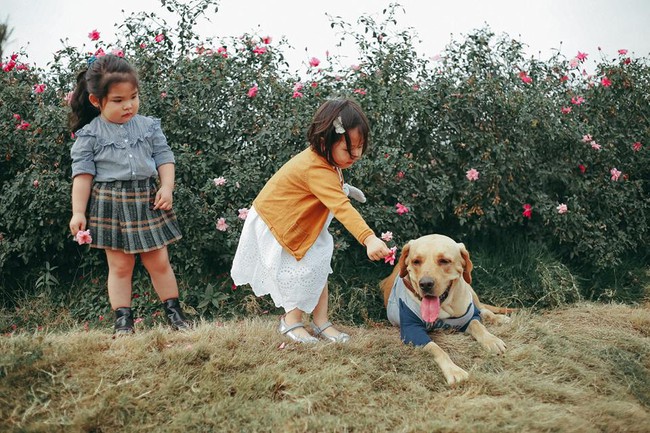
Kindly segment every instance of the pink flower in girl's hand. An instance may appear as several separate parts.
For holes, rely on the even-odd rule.
[[[381,235],[381,239],[387,242],[391,241],[393,238],[393,233],[389,231],[385,232],[384,231]]]
[[[75,241],[80,245],[87,244],[92,242],[92,238],[89,230],[84,230],[86,231],[78,231],[74,238]]]
[[[385,256],[384,259],[385,263],[388,263],[393,266],[396,258],[396,253],[397,247],[393,247],[391,248],[390,249],[390,253]]]

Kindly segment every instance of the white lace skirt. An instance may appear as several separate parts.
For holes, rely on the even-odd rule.
[[[231,271],[231,277],[236,285],[250,284],[255,294],[261,296],[269,294],[277,307],[281,307],[287,312],[296,308],[310,314],[314,309],[327,282],[328,276],[332,272],[331,261],[333,250],[333,239],[328,229],[333,216],[331,212],[318,237],[302,259],[298,261],[279,244],[266,224],[252,206],[244,224]]]

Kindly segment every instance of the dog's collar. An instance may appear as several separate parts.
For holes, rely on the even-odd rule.
[[[417,299],[421,301],[422,300],[422,296],[415,290],[410,281],[410,278],[406,277],[405,277],[401,279],[403,280],[404,285],[410,292],[414,294]],[[444,293],[439,296],[440,302],[441,304],[446,299],[453,283],[453,281],[450,281],[449,285],[445,291]]]

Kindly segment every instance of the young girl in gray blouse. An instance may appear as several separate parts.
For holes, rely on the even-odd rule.
[[[132,278],[136,254],[140,254],[141,261],[147,270],[172,328],[186,331],[190,326],[182,311],[178,298],[178,287],[174,272],[170,264],[167,245],[180,239],[182,235],[172,208],[175,173],[174,156],[161,129],[160,120],[139,115],[139,85],[136,72],[126,60],[113,54],[94,59],[87,69],[79,74],[71,102],[71,124],[76,140],[71,150],[73,183],[72,190],[72,215],[70,229],[73,235],[87,229],[92,237],[91,247],[104,249],[109,267],[108,292],[111,307],[115,312],[115,334],[128,334],[135,331],[131,308]]]

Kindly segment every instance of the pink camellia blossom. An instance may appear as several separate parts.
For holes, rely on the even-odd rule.
[[[385,256],[384,259],[385,263],[388,263],[393,266],[396,258],[396,253],[397,247],[393,247],[391,248],[390,249],[390,253]]]
[[[298,92],[302,90],[304,86],[305,85],[301,82],[299,81],[294,84],[293,89],[294,92]]]
[[[44,84],[35,84],[34,87],[34,92],[38,94],[44,92],[46,88],[46,85]]]
[[[631,63],[631,59],[629,57],[625,59],[624,58],[623,62],[625,65],[629,65]]]
[[[309,64],[311,67],[315,67],[319,66],[320,62],[319,58],[313,57],[309,60]]]
[[[33,181],[33,186],[36,188],[40,187],[39,186],[39,182],[37,179]]]
[[[519,76],[522,81],[527,84],[529,84],[533,82],[533,79],[529,76],[528,76],[526,71],[521,71],[520,73],[519,71]]]
[[[610,171],[612,181],[618,181],[619,177],[621,176],[622,172],[616,169],[617,168],[612,168]]]
[[[271,43],[272,39],[272,37],[270,36],[266,36],[262,38],[262,42],[267,45]]]
[[[217,48],[217,53],[221,55],[223,58],[227,58],[228,57],[227,48],[223,46]]]
[[[568,212],[568,209],[566,204],[562,203],[557,206],[557,208],[556,208],[559,214],[563,214]]]
[[[578,52],[576,56],[576,57],[579,61],[583,61],[587,59],[588,55],[587,53],[583,53],[579,51]]]
[[[392,240],[393,238],[393,233],[390,231],[385,232],[381,233],[381,239],[386,242],[388,242]]]
[[[359,71],[360,69],[360,65],[355,65],[357,64],[353,65],[352,64],[351,69],[354,71]]]
[[[529,219],[533,218],[532,217],[532,206],[529,204],[524,204],[523,207],[524,211],[522,213],[523,216]]]
[[[249,210],[248,208],[242,208],[238,210],[238,218],[243,219],[241,220],[246,220]]]
[[[609,87],[612,85],[612,81],[605,76],[601,78],[601,85],[604,87]]]
[[[218,219],[216,225],[217,230],[225,232],[228,228],[229,227],[227,223],[226,222],[225,218],[222,217]]]
[[[89,31],[88,37],[89,37],[91,41],[95,41],[99,39],[100,37],[100,33],[95,29],[90,32]]]
[[[627,49],[619,49],[618,52],[619,55],[626,55],[628,51]]]
[[[164,92],[164,91],[160,93],[160,97],[162,98],[166,98],[167,96],[167,92]]]
[[[572,110],[570,107],[562,107],[561,111],[563,115],[564,114],[570,114]]]
[[[267,48],[266,47],[262,47],[258,46],[253,49],[253,53],[257,54],[259,55],[264,54],[267,52]]]
[[[16,124],[16,129],[19,130],[26,130],[30,127],[30,123],[29,123],[25,121],[21,121],[21,123],[17,125]]]
[[[571,103],[575,105],[580,105],[584,102],[584,98],[580,96],[575,96],[571,98]]]
[[[593,141],[593,139],[591,135],[589,134],[587,134],[583,136],[582,140],[585,144],[586,143]]]
[[[475,181],[479,179],[479,173],[476,169],[472,168],[466,172],[466,178],[470,181]]]
[[[635,152],[637,152],[641,150],[642,149],[642,145],[641,142],[635,142],[632,147]]]
[[[579,164],[578,168],[579,168],[580,171],[583,175],[586,171],[586,166],[582,164]]]
[[[12,117],[13,117],[14,120],[19,121],[21,120],[21,116],[19,114],[15,113],[14,113]]]
[[[159,43],[163,41],[165,39],[165,35],[161,33],[161,34],[156,35],[154,39],[155,41],[155,42]]]
[[[257,84],[255,84],[249,89],[247,95],[249,98],[253,98],[257,95],[258,91],[258,87]]]
[[[217,186],[221,186],[225,185],[227,181],[224,177],[220,176],[221,177],[214,178],[213,181],[216,187]]]
[[[292,98],[296,99],[297,98],[302,98],[304,96],[303,93],[302,93],[298,91],[294,91],[292,95]]]
[[[123,58],[124,57],[124,53],[122,49],[116,48],[111,51],[111,54],[115,55],[115,56]]]
[[[87,244],[92,242],[92,238],[89,230],[81,231],[80,229],[74,237],[74,240],[80,245]]]
[[[595,141],[591,141],[591,143],[590,144],[593,149],[597,150],[601,150],[601,148],[602,146]]]
[[[358,88],[352,92],[360,95],[366,95],[367,91],[364,89]]]
[[[409,212],[409,210],[407,207],[400,203],[397,203],[395,207],[396,207],[396,210],[399,215],[402,215]]]
[[[141,49],[145,49],[147,46],[147,44],[145,43],[140,43],[140,45],[139,45]]]
[[[579,60],[576,58],[572,58],[569,62],[569,67],[573,69],[574,68],[576,68],[579,64]]]
[[[562,75],[560,78],[560,82],[564,82],[569,80],[569,77],[566,75]]]
[[[102,57],[106,55],[106,54],[103,48],[99,48],[94,54],[95,57]]]
[[[2,70],[5,72],[9,72],[13,70],[15,67],[16,66],[16,62],[12,60],[2,66]]]

